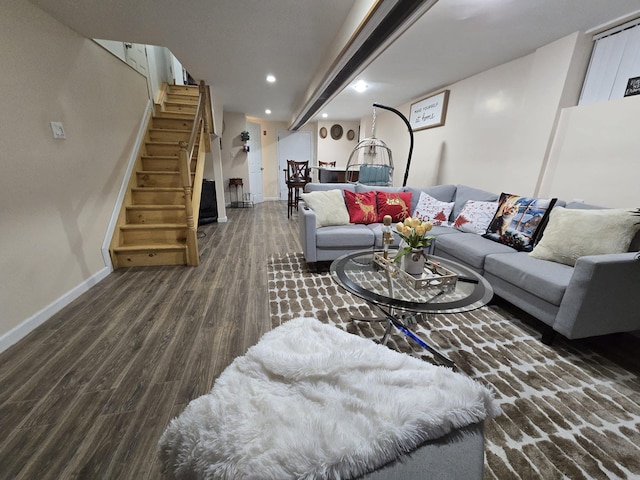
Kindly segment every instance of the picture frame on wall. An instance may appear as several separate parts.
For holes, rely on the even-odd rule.
[[[413,131],[417,131],[442,126],[445,124],[449,95],[450,90],[444,90],[412,104],[410,111],[410,124]]]

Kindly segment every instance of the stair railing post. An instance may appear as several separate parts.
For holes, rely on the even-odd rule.
[[[187,264],[193,266],[198,265],[199,259],[197,241],[197,233],[195,225],[192,198],[192,185],[190,167],[190,156],[188,150],[188,145],[185,141],[178,142],[180,146],[179,159],[180,173],[184,194],[185,209],[187,228],[187,236],[186,240],[187,248]]]
[[[208,85],[206,85],[204,81],[201,81],[199,87],[200,97],[200,101],[203,102],[203,117],[205,137],[205,141],[206,151],[209,152],[211,151],[211,136],[213,124],[213,117],[212,112],[210,90]]]

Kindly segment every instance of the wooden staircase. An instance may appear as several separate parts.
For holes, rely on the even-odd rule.
[[[172,86],[164,85],[163,97],[148,125],[145,141],[138,155],[135,169],[132,173],[110,248],[111,257],[114,268],[137,266],[164,265],[198,265],[198,257],[196,231],[204,166],[204,157],[209,148],[209,128],[212,119],[208,89],[204,86]]]

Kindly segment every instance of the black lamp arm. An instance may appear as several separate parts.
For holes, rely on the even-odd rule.
[[[410,137],[410,144],[408,156],[407,163],[402,186],[405,187],[408,179],[412,155],[414,140],[413,131],[410,124],[408,119],[400,112],[397,109],[380,104],[374,103],[373,106],[375,107],[384,109],[392,112],[399,116],[404,122],[408,129]]]

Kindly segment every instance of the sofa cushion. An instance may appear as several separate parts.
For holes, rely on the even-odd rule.
[[[486,272],[520,288],[554,305],[560,306],[564,293],[573,273],[573,268],[565,265],[534,258],[525,252],[519,252],[512,254],[491,254],[486,257],[484,267]]]
[[[306,183],[304,190],[305,192],[324,191],[336,189],[343,190],[348,190],[354,192],[356,191],[355,185],[350,183]]]
[[[639,218],[631,213],[633,209],[621,209],[581,210],[558,207],[551,212],[548,224],[540,241],[531,253],[532,257],[573,266],[579,256],[620,253],[627,252],[633,238],[640,228]]]
[[[546,222],[547,218],[557,199],[543,199],[532,197],[526,197],[505,193],[501,193],[498,208],[486,231],[485,237],[491,240],[511,246],[519,251],[531,251]]]
[[[359,193],[362,192],[380,191],[385,192],[395,193],[399,192],[403,192],[406,190],[402,187],[384,186],[376,186],[359,184],[355,184],[355,191]]]
[[[392,218],[392,222],[400,222],[411,216],[410,206],[411,204],[411,192],[394,192],[376,191],[377,206],[378,212],[378,222],[383,222],[384,216],[389,214]]]
[[[372,248],[374,244],[375,237],[373,231],[365,225],[359,224],[351,224],[340,226],[329,226],[316,230],[316,247],[321,248],[361,249]]]
[[[346,190],[344,192],[344,197],[351,223],[360,224],[366,224],[373,223],[378,221],[377,202],[375,192],[365,192],[359,193]]]
[[[313,210],[316,216],[316,227],[320,227],[332,225],[344,225],[349,223],[349,214],[347,210],[342,191],[337,189],[322,191],[315,191],[301,194],[302,200],[306,203],[309,208]]]
[[[464,185],[457,185],[454,199],[455,203],[451,218],[451,222],[459,215],[468,200],[488,201],[491,202],[498,201],[499,195],[494,193]]]
[[[413,213],[413,217],[417,218],[425,222],[429,221],[434,225],[440,225],[447,224],[454,202],[443,202],[438,200],[425,192],[421,192],[419,200]]]
[[[453,222],[453,227],[463,232],[479,234],[484,234],[497,210],[498,206],[498,202],[489,202],[472,200],[468,200],[463,209]]]
[[[406,187],[406,191],[412,192],[412,201],[411,212],[414,212],[420,197],[420,193],[424,192],[442,202],[452,202],[456,193],[456,185],[445,184],[447,185],[439,185],[421,188],[410,187]]]
[[[441,235],[436,238],[435,251],[437,256],[441,251],[446,253],[451,258],[457,259],[463,263],[468,265],[481,272],[484,268],[485,257],[490,254],[499,253],[517,253],[514,249],[505,245],[486,239],[479,235],[468,233],[462,233],[455,235]]]

